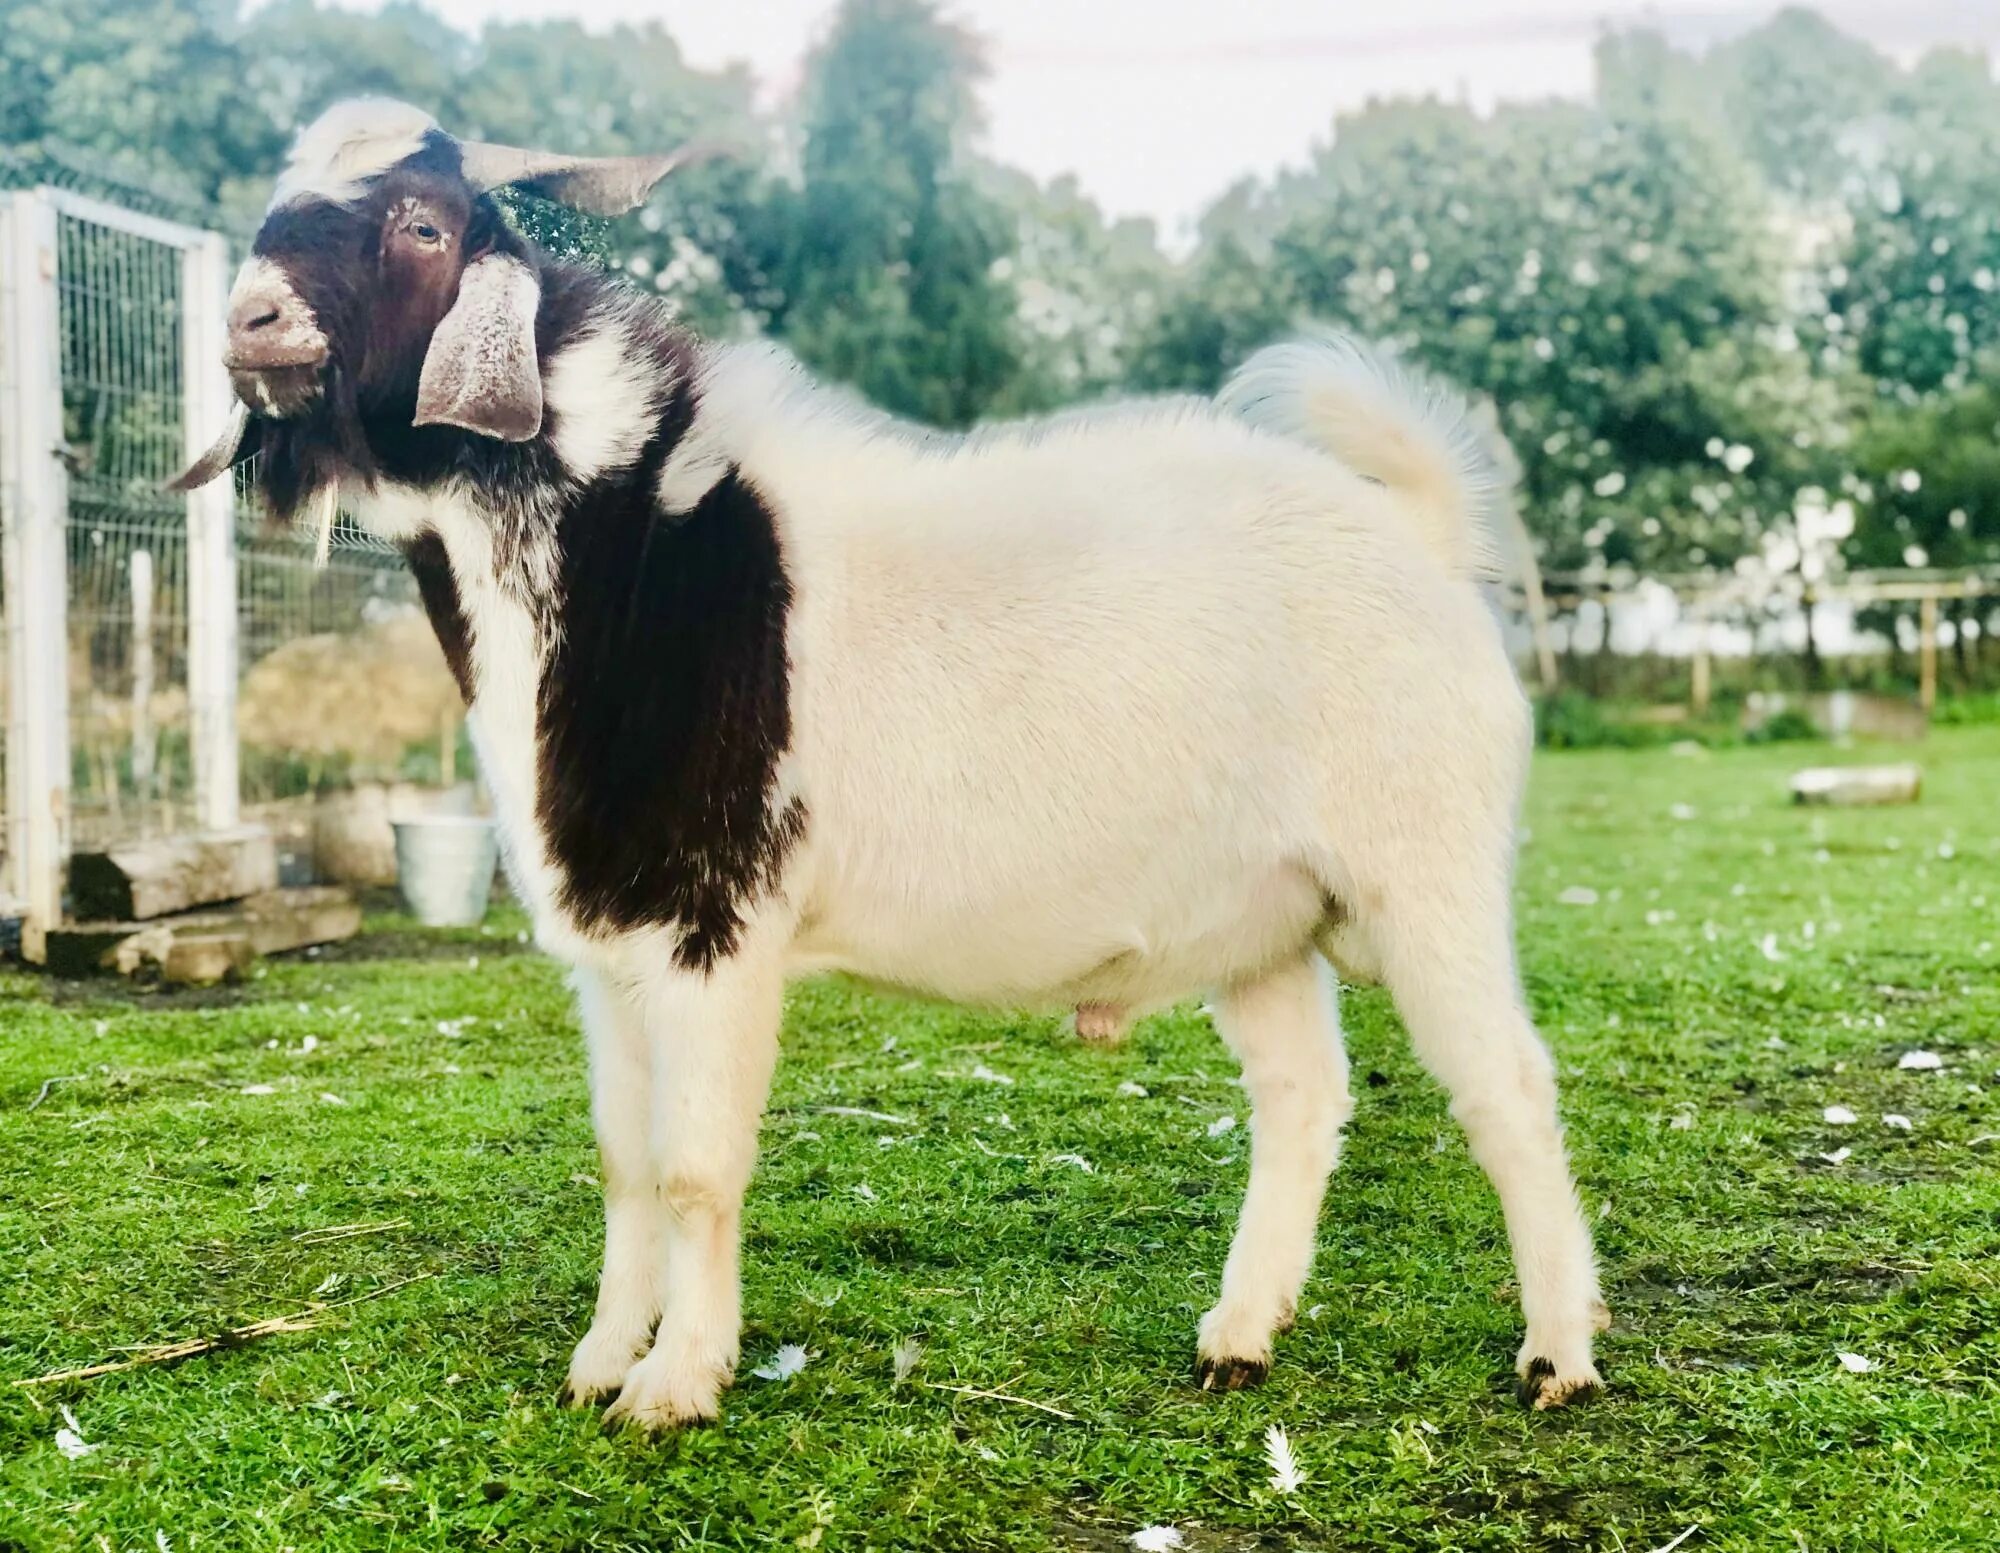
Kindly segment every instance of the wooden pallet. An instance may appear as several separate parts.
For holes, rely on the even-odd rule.
[[[335,885],[267,890],[228,905],[150,919],[77,923],[48,931],[45,942],[45,967],[58,975],[79,976],[106,973],[152,977],[173,983],[208,984],[241,974],[256,957],[351,937],[359,930],[362,912],[351,891]]]

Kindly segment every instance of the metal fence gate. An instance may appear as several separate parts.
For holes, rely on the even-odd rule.
[[[450,781],[457,747],[455,694],[398,556],[341,521],[331,563],[319,567],[305,538],[266,531],[226,480],[181,497],[164,485],[220,433],[232,396],[222,365],[229,256],[221,236],[53,186],[0,191],[0,659],[4,825],[0,827],[0,909],[9,895],[24,911],[29,935],[61,920],[62,882],[69,852],[151,834],[230,827],[247,801],[257,819],[296,831],[314,792],[358,780]]]
[[[227,485],[179,498],[163,485],[214,437],[226,417],[229,389],[220,365],[228,256],[221,236],[43,186],[0,196],[0,438],[0,607],[6,615],[6,881],[34,929],[60,920],[62,871],[70,849],[171,829],[226,827],[236,821],[234,502]]]

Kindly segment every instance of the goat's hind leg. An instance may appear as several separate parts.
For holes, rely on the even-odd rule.
[[[1225,991],[1217,1001],[1216,1026],[1241,1062],[1251,1106],[1251,1169],[1244,1205],[1224,1270],[1220,1298],[1199,1324],[1196,1377],[1204,1389],[1233,1389],[1262,1382],[1268,1372],[1274,1334],[1290,1325],[1311,1263],[1325,1184],[1338,1158],[1341,1131],[1351,1111],[1347,1063],[1338,1022],[1337,989],[1330,971],[1318,955],[1309,953],[1256,980]]]
[[[1527,1014],[1515,970],[1504,876],[1482,892],[1460,881],[1432,902],[1405,886],[1391,902],[1385,973],[1419,1057],[1445,1087],[1473,1154],[1497,1191],[1510,1236],[1527,1335],[1516,1359],[1521,1399],[1539,1409],[1554,1407],[1594,1391],[1601,1384],[1592,1357],[1592,1335],[1610,1322],[1599,1292],[1590,1238],[1572,1183],[1561,1136],[1553,1062]]]

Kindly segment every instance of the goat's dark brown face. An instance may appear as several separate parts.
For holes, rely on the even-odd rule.
[[[252,422],[287,422],[290,445],[314,456],[324,443],[365,469],[367,427],[398,417],[405,426],[448,426],[508,442],[531,439],[542,425],[542,395],[535,329],[540,293],[538,262],[484,191],[513,185],[603,216],[633,209],[687,153],[652,157],[578,158],[452,138],[419,110],[389,101],[338,104],[302,133],[230,299],[224,360],[242,408],[217,444],[175,483],[185,489],[207,482],[257,448]]]
[[[278,420],[302,415],[321,397],[333,373],[346,374],[363,409],[390,411],[414,407],[424,361],[439,325],[452,309],[467,264],[496,253],[518,258],[521,248],[490,205],[454,175],[417,167],[399,167],[384,175],[360,198],[343,204],[308,196],[279,206],[267,216],[230,299],[225,363],[239,398],[256,413]]]

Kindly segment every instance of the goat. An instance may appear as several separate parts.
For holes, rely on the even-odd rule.
[[[952,1000],[1127,1016],[1206,990],[1253,1104],[1250,1181],[1216,1301],[1197,1329],[1197,1382],[1214,1390],[1259,1383],[1300,1296],[1350,1100],[1333,969],[1384,979],[1504,1205],[1527,1327],[1517,1364],[1523,1400],[1549,1408],[1596,1387],[1591,1334],[1608,1319],[1563,1150],[1551,1061],[1523,1006],[1508,901],[1531,722],[1493,617],[1476,587],[1502,482],[1460,399],[1359,345],[1329,336],[1256,355],[1216,399],[1135,403],[947,437],[901,425],[818,385],[772,347],[703,345],[614,279],[543,256],[508,227],[488,190],[512,184],[607,215],[636,206],[676,158],[577,159],[454,140],[413,107],[341,104],[303,132],[232,296],[226,357],[242,407],[225,437],[182,478],[194,484],[257,452],[260,493],[280,520],[342,500],[362,524],[403,548],[462,694],[516,884],[545,947],[570,965],[587,1041],[606,1207],[605,1259],[594,1319],[571,1359],[566,1394],[647,1429],[715,1418],[739,1354],[739,1220],[774,1064],[786,978],[828,968]]]

